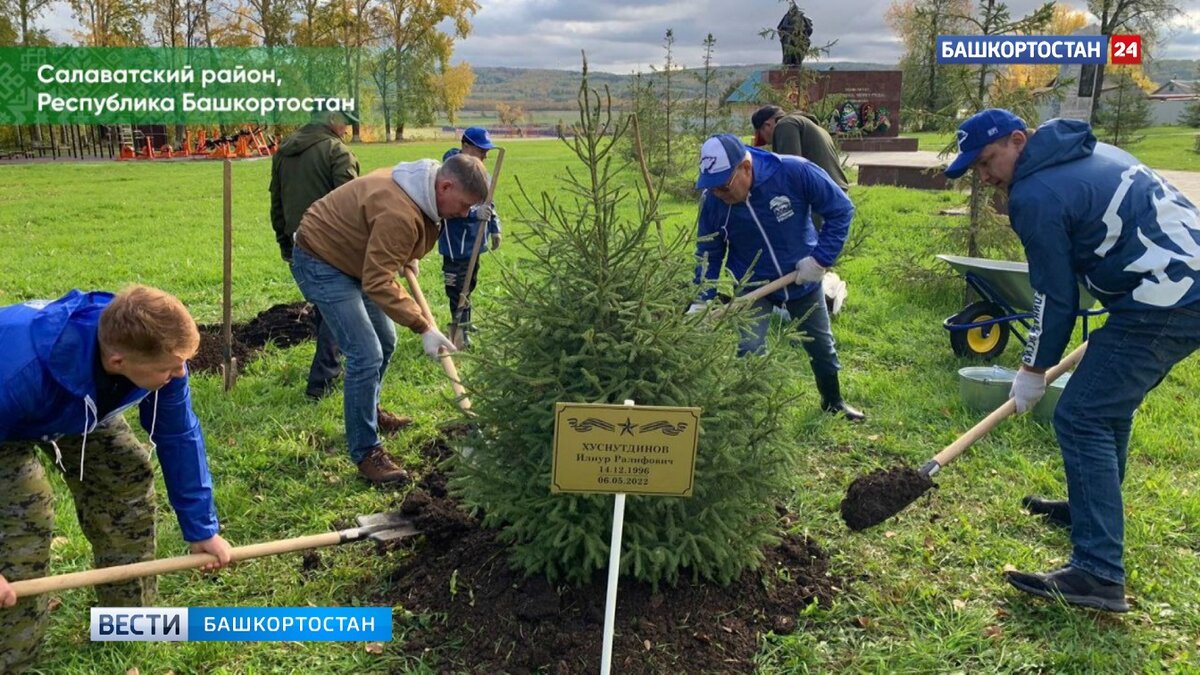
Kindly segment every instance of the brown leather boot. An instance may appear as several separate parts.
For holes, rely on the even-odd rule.
[[[413,423],[412,417],[396,415],[380,407],[377,407],[377,427],[380,432],[390,434],[398,432]]]
[[[407,482],[409,478],[408,472],[396,465],[392,457],[381,446],[377,446],[370,451],[367,457],[358,463],[358,471],[360,476],[376,485],[403,482]]]

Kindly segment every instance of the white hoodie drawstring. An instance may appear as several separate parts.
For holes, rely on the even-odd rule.
[[[154,400],[152,410],[152,419],[149,431],[149,440],[151,447],[151,452],[156,451],[157,447],[156,443],[153,438],[156,423],[158,396],[158,390],[154,390]]]
[[[81,452],[79,480],[83,481],[84,465],[86,454],[86,447],[87,437],[92,427],[89,422],[89,412],[98,425],[98,412],[93,401],[88,397],[84,397],[85,409],[85,418],[81,444]]]
[[[42,439],[49,442],[52,446],[55,453],[55,463],[65,475],[66,470],[63,464],[61,451],[56,442],[53,438],[47,436]]]

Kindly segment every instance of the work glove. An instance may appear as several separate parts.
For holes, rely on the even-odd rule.
[[[1010,390],[1009,397],[1015,400],[1017,414],[1026,413],[1034,407],[1045,394],[1046,386],[1046,379],[1044,373],[1035,372],[1022,367],[1015,376]]]
[[[437,360],[439,357],[439,351],[444,350],[449,353],[457,352],[457,350],[452,342],[442,333],[435,327],[431,327],[421,334],[424,352],[432,359]]]
[[[707,304],[706,302],[692,302],[686,312],[687,315],[695,314],[701,312],[706,308]]]
[[[501,242],[501,237],[500,233],[493,233],[491,236],[491,244],[490,248],[494,251],[499,249]]]
[[[826,268],[820,265],[811,255],[798,261],[796,267],[797,275],[796,284],[803,284],[821,281],[826,273]]]

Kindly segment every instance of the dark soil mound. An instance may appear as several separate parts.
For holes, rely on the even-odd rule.
[[[444,496],[445,477],[435,472],[410,494],[401,508],[425,534],[408,560],[391,576],[396,590],[381,602],[436,617],[428,626],[414,622],[402,648],[408,653],[434,659],[442,672],[509,673],[595,673],[600,663],[607,577],[602,571],[585,587],[554,587],[541,578],[528,579],[508,567],[508,547]],[[828,573],[828,557],[813,540],[792,536],[766,552],[763,568],[745,573],[729,587],[687,582],[655,592],[649,585],[624,579],[619,590],[613,658],[615,673],[754,672],[753,660],[760,647],[760,636],[769,631],[785,634],[796,630],[796,615],[813,600],[827,605],[840,590],[840,581]]]
[[[900,466],[885,470],[877,470],[854,480],[849,487],[846,496],[841,503],[841,516],[850,529],[857,531],[876,525],[898,513],[929,490],[936,487],[929,477],[912,468]]]
[[[271,341],[280,347],[287,348],[315,338],[316,332],[314,309],[305,302],[276,305],[262,312],[248,322],[232,326],[232,355],[238,359],[239,369],[243,366]],[[191,370],[202,372],[217,372],[224,361],[224,342],[220,323],[200,326],[201,345],[198,354],[189,362]]]

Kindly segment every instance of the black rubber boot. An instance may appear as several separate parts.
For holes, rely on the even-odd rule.
[[[840,382],[836,374],[831,378],[825,380],[817,379],[817,387],[822,398],[821,407],[823,411],[833,414],[841,414],[850,422],[859,423],[866,420],[865,413],[845,403],[840,392]]]
[[[1070,529],[1072,522],[1068,501],[1050,500],[1030,495],[1022,498],[1022,506],[1032,514],[1040,516],[1048,523],[1062,528]]]

